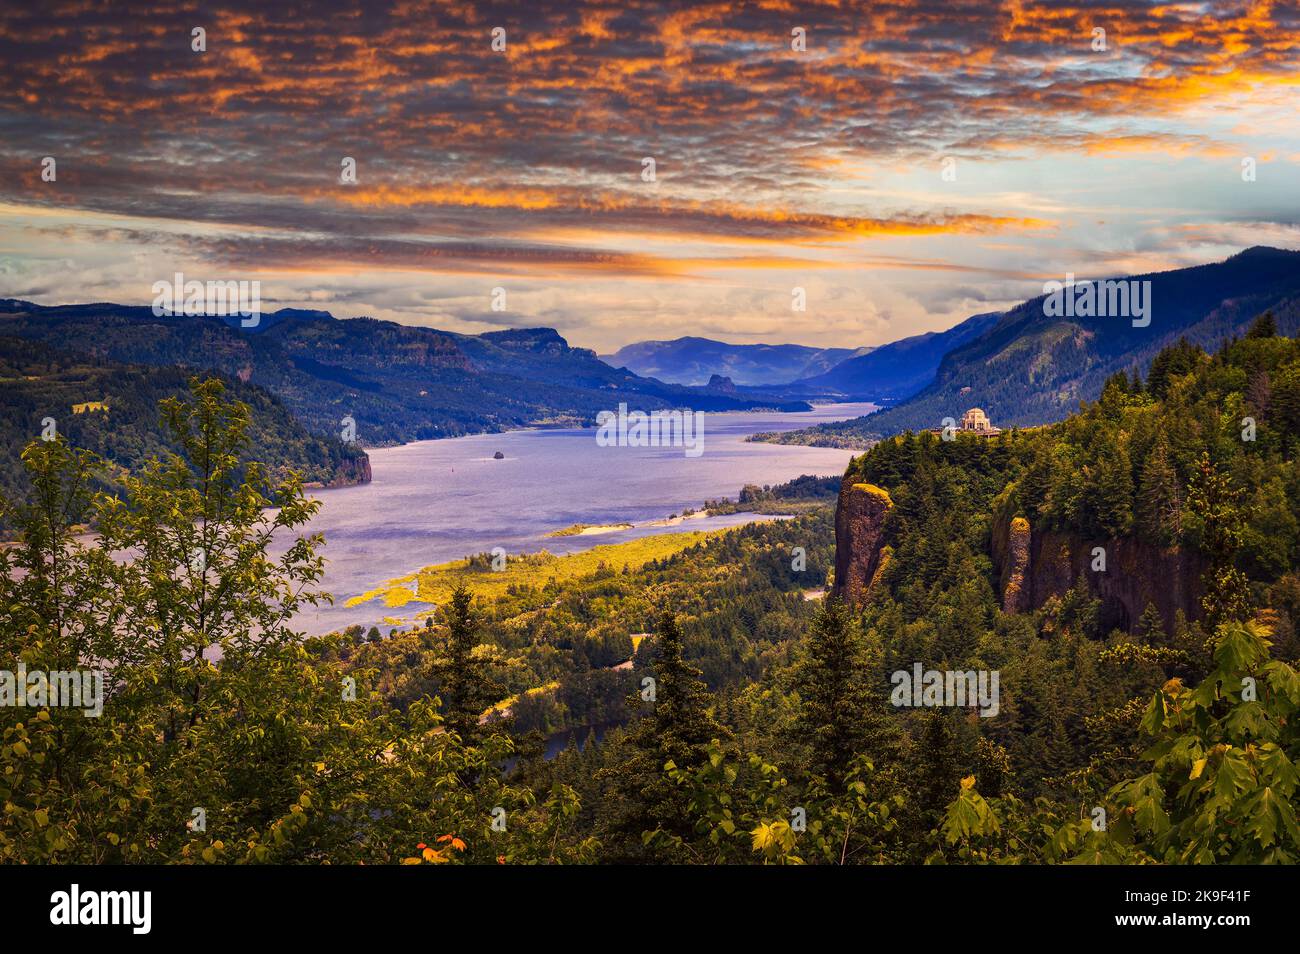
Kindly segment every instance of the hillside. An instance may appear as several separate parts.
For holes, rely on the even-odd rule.
[[[643,341],[627,345],[615,353],[601,358],[614,367],[624,367],[638,375],[681,384],[704,385],[715,374],[730,378],[739,386],[781,385],[824,373],[844,361],[871,352],[871,348],[831,348],[823,349],[791,344],[756,344],[738,345],[700,337],[683,337],[669,341]]]
[[[848,359],[826,372],[797,381],[793,386],[826,391],[848,398],[858,398],[876,401],[897,401],[911,396],[931,382],[943,358],[947,353],[984,333],[995,324],[998,315],[990,313],[974,316],[943,332],[934,332],[908,337],[877,348],[867,354]]]
[[[867,417],[788,433],[783,440],[810,443],[851,438],[863,440],[900,432],[940,426],[943,417],[959,418],[966,409],[980,406],[998,426],[1040,424],[1062,419],[1083,401],[1097,398],[1106,379],[1116,371],[1144,371],[1158,352],[1181,337],[1207,348],[1244,331],[1259,314],[1271,309],[1282,333],[1291,334],[1300,328],[1300,252],[1254,246],[1220,263],[1130,277],[1151,283],[1152,314],[1149,326],[1136,328],[1128,318],[1064,318],[1045,315],[1042,295],[999,315],[988,329],[944,355],[933,382],[910,400]]]
[[[141,367],[73,354],[38,342],[0,336],[0,401],[6,412],[0,422],[0,494],[10,500],[21,499],[24,485],[20,457],[24,445],[42,434],[44,418],[53,418],[59,435],[125,469],[137,470],[146,460],[172,448],[160,423],[159,401],[187,393],[189,373],[177,367]],[[227,378],[228,395],[249,405],[253,412],[248,458],[273,463],[273,473],[294,469],[309,483],[338,486],[369,480],[369,460],[363,450],[308,432],[278,399],[257,386]]]
[[[611,368],[588,349],[573,348],[552,329],[521,329],[469,336],[367,318],[337,319],[326,312],[286,310],[265,315],[257,329],[245,330],[214,316],[154,316],[150,308],[106,304],[43,306],[14,300],[0,300],[0,333],[65,347],[114,362],[213,370],[262,387],[276,395],[312,432],[337,434],[346,415],[355,421],[357,439],[365,446],[538,425],[585,425],[623,400],[639,410],[685,406],[704,411],[738,410],[762,406],[806,409],[801,402],[665,384]]]

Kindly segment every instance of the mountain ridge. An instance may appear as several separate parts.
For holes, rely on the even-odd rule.
[[[1128,317],[1068,318],[1044,314],[1044,295],[1035,296],[1002,313],[978,335],[943,354],[932,381],[903,402],[866,417],[790,432],[776,439],[784,442],[841,444],[850,438],[861,443],[904,431],[939,427],[946,416],[958,419],[968,407],[981,407],[998,426],[1026,426],[1060,421],[1083,401],[1097,398],[1106,378],[1117,371],[1144,371],[1158,352],[1181,337],[1208,348],[1242,333],[1256,316],[1270,309],[1284,334],[1300,331],[1300,252],[1255,245],[1216,263],[1124,276],[1124,281],[1151,281],[1151,325],[1135,326]]]
[[[873,348],[822,348],[793,344],[735,344],[698,336],[684,336],[668,340],[659,339],[634,342],[624,346],[612,354],[599,356],[613,367],[625,367],[636,374],[678,384],[702,385],[713,375],[730,378],[738,386],[780,386],[823,372],[851,357],[870,352]]]
[[[765,407],[804,411],[808,404],[778,395],[759,395],[667,384],[607,366],[590,349],[573,348],[552,328],[514,329],[471,336],[366,317],[338,318],[327,312],[287,309],[266,314],[257,328],[242,329],[237,316],[155,316],[150,307],[107,304],[45,306],[13,299],[0,299],[0,333],[62,347],[111,361],[219,372],[275,393],[314,434],[338,434],[344,416],[354,419],[358,440],[369,446],[533,426],[588,425],[598,413],[626,401],[646,410],[687,406],[707,412]]]

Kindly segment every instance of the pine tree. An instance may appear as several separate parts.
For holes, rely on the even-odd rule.
[[[453,591],[447,607],[448,632],[443,652],[432,664],[433,675],[438,678],[446,728],[457,734],[465,744],[469,744],[480,734],[480,719],[484,711],[501,697],[501,689],[494,684],[485,662],[473,653],[479,643],[479,622],[473,610],[471,592],[461,584]]]
[[[619,749],[620,762],[600,771],[597,777],[611,786],[606,798],[607,811],[604,821],[604,841],[614,861],[646,860],[643,835],[656,829],[689,841],[695,835],[685,791],[668,777],[664,769],[668,762],[683,770],[693,770],[708,760],[707,748],[713,740],[730,741],[730,733],[711,716],[708,710],[709,694],[699,671],[684,660],[680,630],[673,615],[666,610],[659,619],[653,681],[653,713],[636,721],[623,736]]]
[[[1257,317],[1245,336],[1249,339],[1269,338],[1277,336],[1278,332],[1275,319],[1271,310]]]
[[[1233,486],[1231,479],[1212,464],[1208,454],[1203,454],[1198,466],[1197,477],[1189,491],[1188,510],[1196,521],[1199,547],[1209,562],[1203,577],[1204,593],[1201,601],[1207,629],[1213,631],[1224,622],[1243,621],[1250,617],[1249,579],[1234,564],[1242,543],[1245,517],[1241,507],[1245,492]]]
[[[1148,644],[1162,644],[1165,640],[1165,630],[1163,616],[1153,602],[1148,603],[1137,624],[1136,631]]]
[[[935,708],[924,715],[921,736],[914,748],[912,773],[916,780],[916,805],[922,830],[929,831],[936,826],[946,807],[958,793],[962,770],[960,749],[952,715],[947,711]]]
[[[1095,510],[1099,529],[1108,536],[1115,538],[1127,536],[1131,531],[1133,523],[1133,500],[1134,490],[1131,464],[1124,434],[1116,434],[1113,440],[1106,442],[1110,452],[1101,455],[1098,464]]]
[[[831,792],[838,792],[851,760],[864,753],[878,759],[883,754],[896,754],[897,741],[876,692],[872,690],[869,666],[862,637],[842,602],[828,596],[814,619],[792,682],[799,697],[799,709],[793,725],[794,740],[807,746],[806,774],[824,778]]]
[[[1178,541],[1182,531],[1183,494],[1176,471],[1171,463],[1168,442],[1161,433],[1143,466],[1138,492],[1139,527],[1148,538],[1163,546],[1168,546]]]

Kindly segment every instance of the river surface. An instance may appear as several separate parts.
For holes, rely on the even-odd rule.
[[[335,595],[334,606],[307,607],[293,625],[313,635],[357,624],[378,624],[387,613],[379,600],[348,608],[345,601],[387,580],[407,575],[422,567],[500,548],[511,554],[544,550],[564,554],[656,533],[719,529],[755,520],[754,514],[739,514],[690,520],[671,526],[643,526],[702,505],[707,499],[736,498],[743,484],[777,484],[805,474],[823,476],[843,473],[853,451],[745,442],[755,432],[787,430],[860,416],[876,409],[871,404],[837,404],[801,413],[757,412],[710,413],[705,416],[703,454],[688,458],[682,448],[599,447],[595,428],[528,430],[422,442],[370,450],[373,481],[363,486],[311,491],[322,507],[307,529],[325,535],[326,572],[321,588]],[[598,525],[636,523],[632,529],[587,536],[547,537],[548,532],[578,524]]]

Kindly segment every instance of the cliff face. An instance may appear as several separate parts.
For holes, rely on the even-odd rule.
[[[1020,613],[1030,608],[1031,588],[1026,584],[1029,572],[1032,537],[1029,521],[1022,517],[1016,517],[1009,523],[1005,552],[1005,561],[1003,573],[1003,611],[1007,613]]]
[[[368,454],[361,452],[353,456],[345,457],[338,461],[333,477],[325,482],[311,482],[305,485],[310,488],[335,488],[359,485],[369,483],[372,479],[371,463]]]
[[[1204,561],[1197,552],[1178,548],[1162,549],[1135,539],[1088,541],[1061,531],[1037,531],[1026,518],[1002,513],[994,517],[991,554],[1000,580],[1004,613],[1023,613],[1042,607],[1052,596],[1062,597],[1083,577],[1094,596],[1101,600],[1102,627],[1133,630],[1148,605],[1155,604],[1170,636],[1179,611],[1190,621],[1200,618]],[[893,554],[883,542],[885,520],[893,504],[887,491],[849,476],[842,481],[836,514],[836,555],[833,595],[858,605],[869,596]],[[1098,545],[1105,549],[1105,570],[1093,570]]]
[[[882,546],[884,520],[893,505],[887,492],[872,484],[857,482],[847,476],[841,485],[836,514],[836,561],[832,594],[853,605],[865,598],[889,557],[888,547]]]
[[[1102,601],[1103,624],[1132,631],[1148,604],[1154,604],[1162,615],[1167,633],[1171,632],[1179,610],[1191,621],[1201,615],[1203,560],[1195,552],[1179,549],[1161,549],[1135,539],[1088,541],[1057,531],[1034,531],[1022,516],[1008,521],[997,521],[994,527],[993,556],[1002,578],[1004,612],[1023,612],[1041,607],[1050,597],[1063,595],[1083,576],[1093,595]],[[1093,570],[1095,546],[1105,549],[1105,570]]]
[[[332,486],[345,486],[370,483],[372,479],[371,463],[368,455],[363,453],[351,459],[341,461],[338,476]]]

